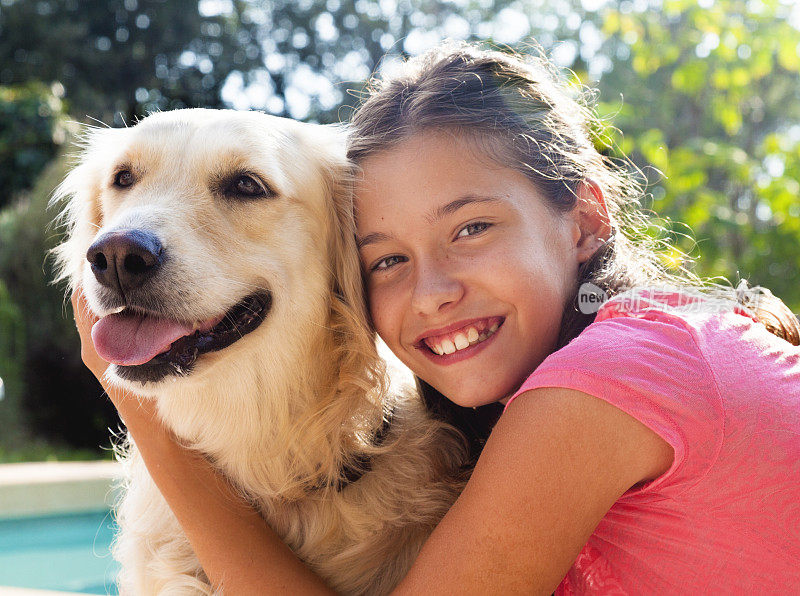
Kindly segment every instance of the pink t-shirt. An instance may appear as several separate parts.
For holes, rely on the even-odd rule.
[[[652,289],[621,294],[602,306],[595,321],[565,347],[550,355],[523,384],[517,393],[540,387],[569,387],[607,401],[645,424],[674,447],[675,457],[671,468],[656,480],[625,493],[604,516],[558,588],[556,594],[800,594],[800,349],[773,335],[740,308],[725,308],[718,302]]]

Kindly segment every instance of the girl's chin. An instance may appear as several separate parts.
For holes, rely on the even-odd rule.
[[[494,403],[500,403],[504,404],[510,396],[508,395],[500,394],[500,398],[493,398],[490,394],[488,398],[486,393],[477,394],[471,393],[452,392],[453,397],[452,397],[446,393],[442,392],[445,395],[454,403],[462,407],[476,408],[482,406]]]
[[[505,405],[525,378],[521,381],[501,384],[493,386],[478,379],[461,379],[470,385],[466,386],[464,382],[454,385],[446,382],[438,383],[429,383],[455,404],[464,407],[474,408],[495,403]]]

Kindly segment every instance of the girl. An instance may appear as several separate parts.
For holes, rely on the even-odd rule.
[[[642,222],[634,207],[641,193],[623,169],[601,156],[592,145],[592,115],[570,96],[549,64],[467,46],[444,47],[408,63],[401,74],[380,84],[355,114],[349,154],[360,168],[355,191],[358,242],[374,326],[386,343],[421,378],[426,399],[433,410],[474,433],[494,414],[478,406],[505,404],[464,492],[433,533],[396,593],[565,593],[784,592],[800,580],[800,352],[800,329],[794,316],[772,295],[705,289],[694,279],[666,274],[637,224]],[[179,448],[145,405],[108,389],[154,477],[183,526],[211,581],[230,594],[329,591],[201,459]],[[85,361],[100,379],[105,368],[88,339],[91,321],[77,304]],[[597,310],[597,299],[611,298]]]

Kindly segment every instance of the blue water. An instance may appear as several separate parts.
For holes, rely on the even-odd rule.
[[[0,520],[0,586],[8,586],[79,592],[91,594],[118,594],[114,582],[119,565],[111,557],[109,549],[115,530],[114,522],[110,513],[106,510],[86,513],[25,518],[10,520]]]

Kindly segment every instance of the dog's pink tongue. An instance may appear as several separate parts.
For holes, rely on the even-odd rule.
[[[91,334],[95,348],[100,357],[111,363],[128,366],[143,364],[149,361],[159,354],[167,350],[174,341],[193,332],[193,325],[149,316],[124,313],[117,313],[102,318],[93,326]]]

